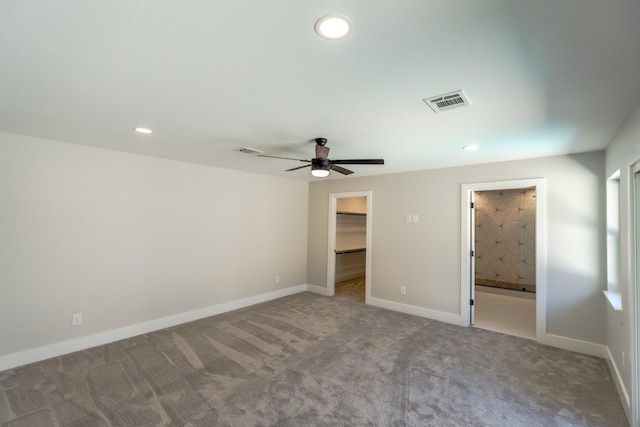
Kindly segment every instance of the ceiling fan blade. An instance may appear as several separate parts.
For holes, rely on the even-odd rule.
[[[262,154],[258,154],[259,157],[263,157],[280,159],[291,160],[305,162],[310,162],[310,160],[297,159],[293,158],[284,157],[267,155]]]
[[[323,159],[327,159],[330,149],[329,147],[318,145],[317,144],[315,148],[316,158]]]
[[[332,165],[333,164],[350,164],[371,165],[383,165],[385,160],[381,159],[346,159],[344,160],[331,160]]]
[[[308,167],[312,166],[310,164],[308,165],[298,167],[285,170],[285,171],[289,172],[287,171],[292,171]]]
[[[347,169],[342,167],[331,164],[330,167],[330,169],[335,171],[344,175],[348,175],[353,173],[353,171]]]

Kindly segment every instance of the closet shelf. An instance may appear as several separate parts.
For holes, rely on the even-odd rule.
[[[366,216],[366,213],[351,212],[343,211],[337,211],[336,214],[339,215],[345,215],[362,216]]]
[[[335,253],[338,254],[345,254],[361,252],[366,252],[366,247],[364,248],[359,248],[340,250],[335,250]]]

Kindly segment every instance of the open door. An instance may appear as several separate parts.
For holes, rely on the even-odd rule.
[[[470,321],[470,325],[475,325],[475,214],[474,191],[470,191],[469,193],[470,201],[469,199],[470,217],[470,237],[469,246],[471,249],[469,254],[470,260],[469,264],[470,268],[469,274],[470,280]]]

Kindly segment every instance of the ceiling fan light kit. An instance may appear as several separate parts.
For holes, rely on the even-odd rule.
[[[323,159],[313,158],[311,165],[311,174],[316,177],[321,178],[327,177],[330,173],[330,164],[328,159]]]

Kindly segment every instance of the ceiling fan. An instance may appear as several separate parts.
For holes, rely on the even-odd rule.
[[[310,164],[298,167],[286,170],[287,172],[309,167],[311,167],[311,172],[314,177],[324,177],[328,176],[331,170],[335,171],[344,175],[348,175],[354,172],[338,165],[342,164],[363,165],[384,165],[384,159],[355,159],[333,160],[328,159],[330,148],[326,146],[327,138],[315,138],[314,141],[316,143],[315,152],[315,158],[308,160],[298,159],[260,154],[257,156],[265,157],[298,161]]]

